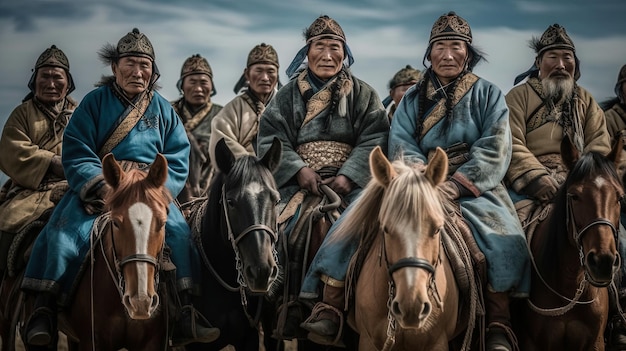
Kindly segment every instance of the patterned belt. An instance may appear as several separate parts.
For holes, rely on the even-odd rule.
[[[353,148],[349,144],[333,141],[316,141],[302,144],[297,147],[296,151],[307,165],[314,170],[317,171],[324,167],[333,167],[340,168],[349,156]]]

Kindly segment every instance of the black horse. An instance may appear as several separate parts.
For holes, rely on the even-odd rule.
[[[276,207],[279,196],[272,173],[281,159],[282,143],[275,138],[273,145],[263,157],[245,156],[236,159],[222,138],[216,145],[216,162],[218,169],[210,187],[207,199],[192,206],[189,221],[202,261],[202,296],[193,303],[213,326],[220,328],[221,332],[219,339],[209,344],[188,344],[186,350],[219,350],[230,344],[238,350],[259,350],[259,330],[264,298],[278,276],[278,269],[275,245],[277,240],[276,225],[277,218]]]

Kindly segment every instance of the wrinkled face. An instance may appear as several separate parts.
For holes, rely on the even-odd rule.
[[[547,78],[558,79],[573,79],[576,67],[575,58],[573,51],[564,49],[547,50],[537,61],[537,64],[539,68],[539,78],[543,80]]]
[[[182,88],[185,100],[188,104],[195,107],[205,105],[210,101],[210,97],[213,90],[213,87],[211,79],[207,74],[193,74],[184,78],[182,84]]]
[[[111,65],[112,70],[115,77],[116,82],[129,98],[133,98],[137,95],[144,92],[148,87],[152,75],[153,69],[152,61],[149,58],[134,56],[121,57],[118,62]]]
[[[392,98],[397,107],[401,99],[409,88],[414,85],[413,83],[411,84],[399,85],[390,90],[390,95]]]
[[[344,57],[344,49],[342,41],[334,39],[320,39],[311,43],[307,54],[308,60],[308,67],[317,77],[323,80],[327,80],[333,77],[341,70]]]
[[[459,40],[440,40],[433,43],[432,49],[428,59],[431,61],[433,71],[438,77],[442,84],[446,84],[458,77],[465,69],[468,59],[468,51],[466,42]]]
[[[252,65],[245,70],[245,76],[249,83],[249,88],[260,97],[269,95],[274,89],[278,81],[278,70],[276,66],[271,64],[258,63]]]
[[[69,82],[67,74],[65,70],[59,67],[47,67],[46,66],[38,68],[35,80],[35,97],[43,103],[48,103],[53,104],[63,100],[66,96],[69,88]]]

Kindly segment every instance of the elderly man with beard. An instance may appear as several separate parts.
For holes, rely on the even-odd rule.
[[[580,64],[574,44],[564,28],[557,23],[548,27],[540,39],[534,38],[530,42],[537,55],[533,66],[526,72],[516,77],[515,85],[528,77],[526,82],[513,88],[505,97],[510,111],[510,121],[513,140],[513,150],[511,163],[506,176],[510,194],[515,204],[522,224],[526,224],[547,204],[551,201],[565,180],[568,171],[562,162],[560,154],[560,145],[564,135],[568,135],[580,153],[592,151],[607,154],[610,150],[610,137],[603,111],[588,91],[578,85],[577,81],[580,76]],[[626,347],[626,335],[621,323],[616,323],[611,338]],[[620,254],[624,257],[625,239],[621,230],[619,244]],[[618,312],[616,301],[612,301],[612,315]]]
[[[579,59],[576,55],[574,44],[562,26],[555,24],[549,27],[539,39],[533,38],[531,45],[537,55],[532,68],[516,78],[515,85],[528,76],[526,83],[515,87],[505,96],[510,112],[510,121],[513,138],[513,150],[511,163],[506,178],[513,192],[541,203],[547,203],[554,197],[559,186],[564,182],[567,172],[560,158],[560,144],[564,135],[568,135],[580,152],[594,151],[606,154],[610,151],[610,141],[603,112],[590,93],[576,83],[580,75]]]

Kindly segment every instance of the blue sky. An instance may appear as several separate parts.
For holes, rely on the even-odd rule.
[[[336,19],[342,26],[355,59],[352,69],[354,74],[374,87],[383,99],[388,93],[388,82],[395,72],[407,64],[423,70],[422,59],[432,24],[441,15],[452,10],[467,20],[472,28],[475,45],[487,53],[488,62],[480,64],[474,72],[495,83],[506,93],[512,87],[514,77],[528,68],[533,62],[534,54],[528,46],[528,40],[541,34],[551,24],[558,23],[564,26],[575,43],[581,63],[582,78],[578,82],[600,100],[611,97],[619,68],[626,63],[626,27],[624,23],[626,0],[547,0],[539,1],[409,0],[305,0],[297,1],[275,0],[158,0],[154,1],[136,0],[93,1],[89,0],[0,0],[0,123],[2,127],[11,112],[28,92],[27,83],[36,59],[43,50],[55,44],[68,55],[77,90],[71,95],[79,101],[103,75],[110,75],[110,68],[103,65],[97,58],[97,51],[107,42],[114,44],[135,26],[148,36],[155,48],[157,64],[161,72],[161,93],[172,101],[180,96],[175,86],[183,62],[188,56],[198,53],[207,58],[213,70],[217,95],[212,98],[215,103],[224,104],[234,98],[233,87],[244,68],[248,52],[255,45],[263,42],[273,45],[279,53],[281,80],[286,81],[285,70],[303,43],[302,32],[318,15],[327,14]]]

